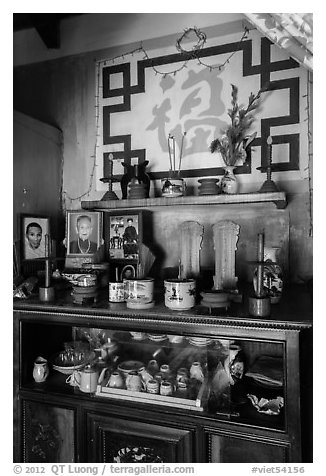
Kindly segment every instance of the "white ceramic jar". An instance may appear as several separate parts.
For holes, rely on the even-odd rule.
[[[153,301],[154,285],[154,278],[145,278],[143,279],[124,279],[124,286],[125,298],[127,302],[136,302],[142,304],[150,303]]]
[[[164,280],[165,300],[165,306],[171,309],[176,310],[186,310],[192,308],[195,304],[195,299],[196,285],[194,279],[185,279],[181,280],[177,279],[170,279]]]

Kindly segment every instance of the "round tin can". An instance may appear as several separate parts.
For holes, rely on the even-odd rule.
[[[125,302],[125,298],[124,283],[122,282],[109,282],[109,302],[116,302],[114,303],[121,302]]]
[[[165,296],[165,306],[166,306],[174,310],[186,310],[194,307],[195,303],[195,291],[196,291],[194,279],[185,279],[181,280],[175,279],[164,280]]]
[[[150,303],[153,301],[154,285],[154,278],[145,278],[143,279],[123,279],[124,285],[125,299],[127,303],[130,302],[142,304]]]

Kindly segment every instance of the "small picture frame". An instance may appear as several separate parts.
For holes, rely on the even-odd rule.
[[[81,210],[77,211],[66,211],[66,244],[67,250],[66,255],[67,257],[88,258],[92,257],[99,249],[102,243],[102,212],[93,212]]]
[[[108,257],[110,261],[119,261],[123,260],[126,265],[128,261],[134,261],[138,262],[140,258],[140,249],[142,242],[142,212],[123,212],[106,214],[105,227],[105,241]]]
[[[51,249],[47,250],[45,245],[46,241],[46,235],[50,236],[50,218],[45,216],[21,214],[21,225],[22,261],[30,261],[46,257],[51,251]],[[51,247],[51,239],[49,239],[49,247]]]
[[[109,280],[112,282],[123,282],[124,279],[132,279],[137,278],[138,274],[138,262],[133,260],[129,261],[124,260],[120,261],[116,260],[117,261],[112,261],[109,270]]]

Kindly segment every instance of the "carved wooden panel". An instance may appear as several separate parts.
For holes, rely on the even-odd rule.
[[[75,444],[74,427],[75,414],[74,410],[33,401],[24,400],[23,405],[23,462],[34,463],[54,463],[58,462],[63,463],[75,462]]]
[[[157,424],[146,423],[107,416],[92,414],[88,414],[88,424],[90,428],[92,445],[90,449],[89,461],[117,463],[160,463],[193,462],[192,447],[192,435],[190,430],[168,427]]]

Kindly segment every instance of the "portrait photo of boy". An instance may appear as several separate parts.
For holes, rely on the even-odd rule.
[[[28,260],[42,258],[46,257],[45,242],[45,235],[49,233],[49,219],[47,218],[34,217],[24,216],[22,222],[23,246],[23,258]]]

